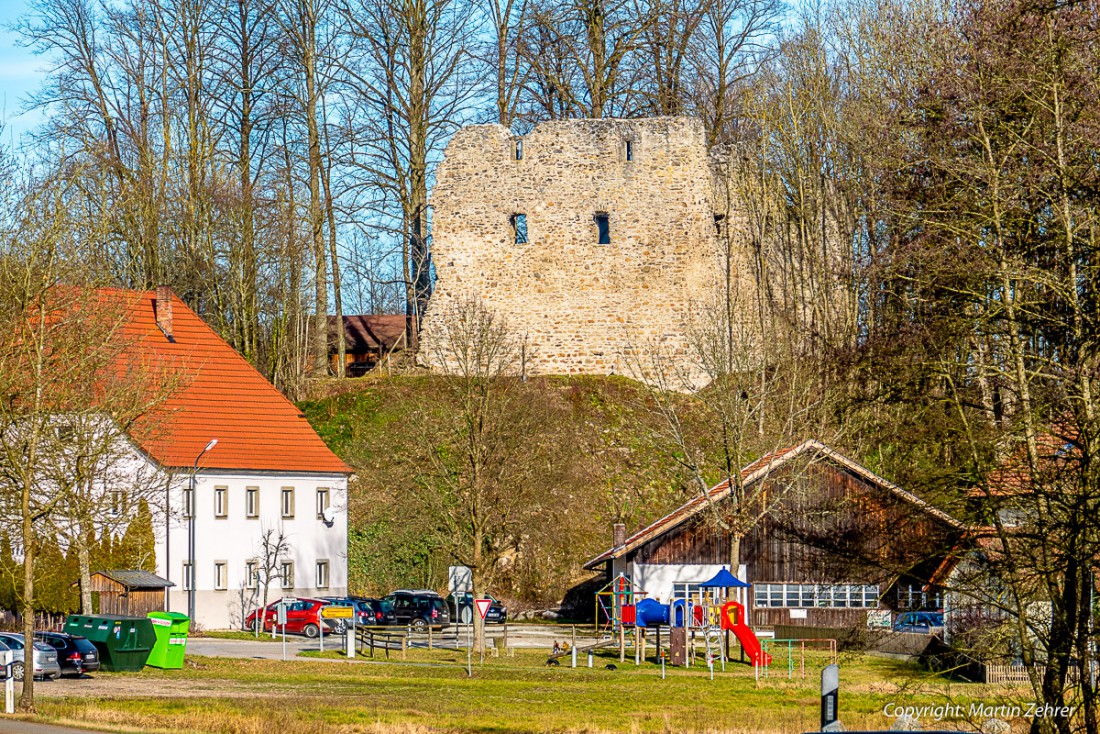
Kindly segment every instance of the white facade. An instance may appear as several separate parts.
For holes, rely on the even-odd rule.
[[[669,603],[675,598],[683,598],[683,593],[673,595],[677,584],[692,585],[710,580],[724,568],[728,568],[728,564],[642,564],[632,562],[626,565],[625,573],[631,580],[635,587],[645,591],[646,597],[656,599],[664,603]],[[743,590],[738,588],[732,597],[745,604]],[[745,578],[746,568],[742,565],[738,570],[737,577],[746,582],[752,581]]]
[[[168,593],[168,610],[187,614],[189,601],[188,566],[194,569],[195,623],[203,629],[241,628],[245,615],[262,604],[263,588],[249,577],[249,562],[262,564],[262,537],[266,529],[285,536],[286,552],[278,555],[278,572],[289,570],[290,579],[273,578],[269,587],[269,603],[284,596],[335,596],[347,594],[347,477],[342,474],[293,474],[200,469],[195,478],[195,514],[191,519],[185,509],[191,474],[176,474],[171,481],[168,544],[163,513],[155,520],[157,574],[175,583]],[[193,518],[195,539],[194,560],[189,554],[189,531]],[[327,522],[321,511],[326,500],[332,522]]]

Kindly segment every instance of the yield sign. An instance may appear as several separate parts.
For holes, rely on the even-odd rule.
[[[484,620],[491,605],[492,601],[491,599],[476,599],[475,604],[481,619]]]

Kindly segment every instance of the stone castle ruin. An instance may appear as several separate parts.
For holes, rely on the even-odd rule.
[[[452,138],[438,171],[433,196],[433,260],[438,278],[422,331],[424,359],[435,368],[448,369],[432,346],[438,344],[447,315],[464,299],[478,299],[527,342],[527,372],[545,374],[623,374],[635,376],[639,353],[656,350],[666,359],[687,365],[691,323],[724,281],[718,234],[725,218],[723,186],[717,185],[700,121],[691,118],[667,117],[632,120],[573,120],[542,123],[520,138],[501,125],[466,126]]]

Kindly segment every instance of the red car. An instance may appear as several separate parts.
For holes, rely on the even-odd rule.
[[[320,617],[320,610],[332,602],[316,599],[297,599],[287,605],[286,633],[301,634],[309,638],[318,637],[323,621]],[[249,614],[244,621],[244,629],[255,632],[262,618],[263,622],[262,631],[271,631],[276,622],[278,601],[269,604],[264,611],[258,609]],[[279,625],[277,629],[281,631],[283,626]]]

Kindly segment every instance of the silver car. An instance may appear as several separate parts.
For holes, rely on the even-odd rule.
[[[55,680],[60,677],[61,671],[57,656],[57,651],[48,645],[36,641],[34,645],[33,660],[33,675],[37,678],[44,678],[48,677]],[[7,646],[14,654],[14,661],[12,667],[12,675],[17,680],[22,680],[25,674],[25,643],[23,635],[15,633],[0,633],[0,642]]]

